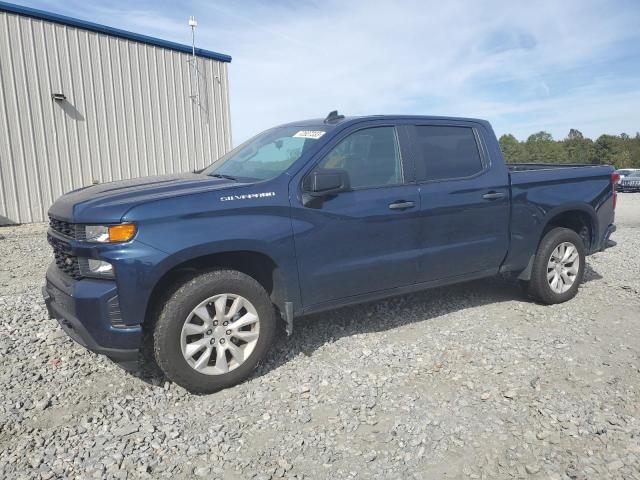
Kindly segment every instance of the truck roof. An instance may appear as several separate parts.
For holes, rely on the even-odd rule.
[[[364,116],[346,116],[332,120],[327,122],[325,118],[318,118],[289,122],[280,126],[322,126],[334,127],[339,125],[342,126],[363,121],[384,119],[393,120],[428,120],[451,121],[459,121],[474,122],[486,124],[489,123],[485,120],[475,118],[465,117],[435,116],[419,115],[368,115]]]

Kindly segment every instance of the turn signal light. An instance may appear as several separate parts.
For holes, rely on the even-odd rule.
[[[126,224],[113,225],[108,227],[109,237],[109,241],[114,242],[123,242],[128,241],[132,239],[136,232],[136,228],[135,224],[131,223],[124,223]]]

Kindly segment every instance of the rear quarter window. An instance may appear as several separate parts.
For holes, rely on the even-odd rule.
[[[418,181],[425,181],[449,179],[468,177],[478,173],[484,169],[473,129],[469,127],[445,126],[415,126],[416,157],[416,177]]]

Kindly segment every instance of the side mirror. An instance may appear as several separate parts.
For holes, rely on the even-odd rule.
[[[312,172],[305,180],[304,187],[305,190],[302,197],[302,204],[308,207],[318,208],[322,205],[323,199],[341,192],[348,191],[351,189],[349,176],[346,170],[340,169],[323,169]]]
[[[308,178],[307,176],[306,189],[307,193],[313,196],[327,196],[336,194],[345,191],[350,190],[350,182],[348,173],[342,169],[322,169],[312,172]]]

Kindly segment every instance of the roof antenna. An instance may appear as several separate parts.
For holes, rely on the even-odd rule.
[[[345,118],[345,116],[343,115],[338,114],[338,110],[335,110],[330,112],[327,116],[324,121],[325,124],[332,123],[334,123]]]
[[[198,24],[193,15],[189,17],[188,25],[190,26],[192,35],[192,57],[189,62],[191,67],[191,72],[190,78],[191,82],[191,91],[190,98],[197,103],[199,95],[199,90],[198,69],[196,56],[195,37],[195,30]]]

